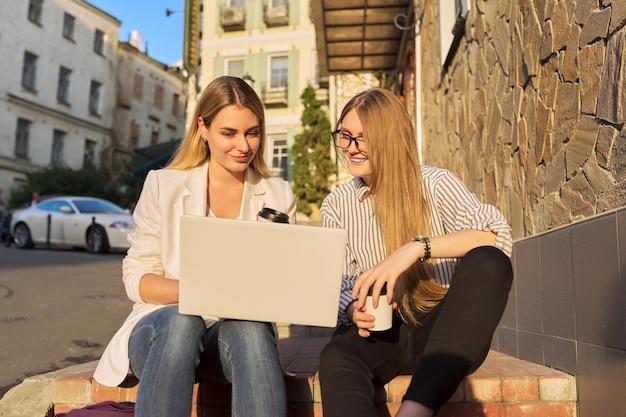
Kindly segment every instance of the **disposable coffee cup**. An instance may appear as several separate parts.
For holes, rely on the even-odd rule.
[[[289,223],[289,215],[271,208],[266,207],[259,211],[257,216],[257,220],[260,221],[278,223]]]
[[[392,326],[393,310],[392,305],[387,303],[386,296],[387,292],[386,285],[381,290],[378,302],[378,307],[374,309],[373,302],[373,296],[372,298],[373,287],[370,287],[365,303],[366,309],[366,313],[373,315],[375,318],[374,322],[375,326],[369,331],[382,331],[390,329]]]

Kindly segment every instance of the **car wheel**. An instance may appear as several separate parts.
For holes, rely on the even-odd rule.
[[[90,227],[87,233],[86,242],[87,250],[91,253],[104,253],[109,251],[109,245],[108,238],[105,231],[102,227],[103,226],[95,225]]]
[[[14,244],[21,249],[29,249],[34,246],[29,228],[25,223],[19,223],[14,227],[13,238]]]

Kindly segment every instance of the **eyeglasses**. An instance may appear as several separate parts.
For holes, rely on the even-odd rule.
[[[341,149],[348,149],[353,141],[358,151],[362,153],[366,153],[367,145],[362,135],[360,136],[352,136],[349,134],[340,130],[332,132],[333,141],[336,146]]]

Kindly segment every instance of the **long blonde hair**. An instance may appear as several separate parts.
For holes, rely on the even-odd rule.
[[[221,76],[211,82],[202,93],[199,99],[193,116],[191,125],[172,159],[168,165],[168,168],[184,170],[190,169],[200,165],[210,158],[210,150],[201,137],[197,122],[199,117],[203,118],[207,128],[222,108],[232,105],[236,105],[248,108],[258,117],[259,121],[261,142],[259,148],[250,165],[262,176],[269,176],[269,171],[263,157],[265,148],[265,142],[266,134],[264,108],[262,102],[252,87],[240,78],[228,76]]]
[[[344,108],[337,124],[338,129],[346,114],[354,109],[361,122],[368,151],[367,155],[371,170],[370,193],[377,222],[382,232],[387,255],[404,245],[417,235],[430,235],[431,227],[431,213],[424,193],[415,132],[408,111],[400,100],[390,92],[381,88],[372,88],[351,99]],[[399,277],[393,297],[400,305],[399,311],[405,321],[417,322],[420,314],[428,311],[437,305],[447,291],[435,281],[433,267],[427,262],[418,262]]]

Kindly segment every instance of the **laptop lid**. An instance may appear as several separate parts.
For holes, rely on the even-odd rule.
[[[187,314],[237,319],[328,327],[336,327],[347,232],[343,230],[310,226],[236,220],[185,215],[181,219],[179,310],[183,314]]]

